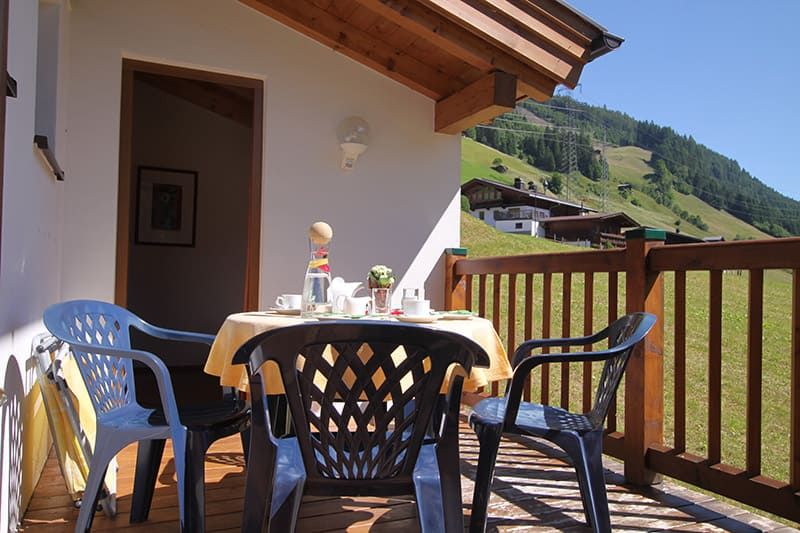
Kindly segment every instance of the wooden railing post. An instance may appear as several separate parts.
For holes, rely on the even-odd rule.
[[[625,388],[625,426],[624,430],[625,476],[628,482],[641,485],[656,483],[660,480],[658,475],[646,468],[645,457],[648,446],[663,444],[664,390],[663,351],[664,341],[664,286],[662,273],[648,270],[648,254],[651,248],[664,245],[665,231],[648,228],[639,228],[626,232],[626,312],[644,311],[657,315],[658,321],[646,338],[634,351],[626,369]]]
[[[445,310],[449,310],[466,309],[470,308],[467,304],[467,290],[466,283],[467,277],[463,275],[458,277],[455,273],[455,265],[459,261],[467,258],[467,248],[445,248]]]

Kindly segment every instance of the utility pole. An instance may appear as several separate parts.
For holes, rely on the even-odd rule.
[[[604,122],[604,127],[603,142],[601,150],[601,154],[602,180],[603,184],[602,195],[602,212],[606,212],[607,208],[607,199],[609,191],[609,168],[606,154],[607,138],[607,126]]]
[[[562,151],[561,155],[562,160],[560,166],[562,173],[566,174],[565,194],[568,201],[570,194],[570,181],[573,173],[577,171],[577,132],[575,112],[572,106],[571,97],[568,91],[564,91],[565,95],[571,99],[565,103],[567,118],[566,145]]]
[[[567,186],[567,194],[566,199],[569,200],[570,188],[569,189],[571,176],[577,171],[578,166],[577,163],[577,142],[575,110],[569,110],[569,125],[571,129],[568,132],[568,165]]]

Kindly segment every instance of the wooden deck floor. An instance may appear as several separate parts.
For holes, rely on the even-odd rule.
[[[499,454],[490,512],[490,531],[588,531],[584,524],[580,498],[573,470],[564,462],[560,453],[544,443],[529,441],[504,441]],[[798,531],[669,483],[642,491],[623,484],[618,465],[609,462],[607,476],[612,524],[615,531]],[[413,501],[409,498],[307,498],[302,505],[298,531],[371,531],[378,532],[418,530]],[[244,466],[238,438],[232,437],[215,444],[209,452],[206,468],[207,531],[238,531],[243,500]],[[128,523],[135,446],[124,449],[119,459],[118,516],[112,520],[98,513],[92,531],[118,530],[154,533],[177,530],[177,501],[171,452],[167,449],[148,523],[132,525]],[[25,516],[22,528],[27,533],[72,531],[77,513],[66,493],[58,466],[51,455]],[[468,522],[477,452],[477,444],[470,429],[462,424],[461,438],[464,512]]]

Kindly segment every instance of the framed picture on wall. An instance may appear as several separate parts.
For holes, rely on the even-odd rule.
[[[145,166],[138,166],[138,177],[135,240],[135,244],[149,244],[194,247],[195,241],[197,183],[198,173],[194,171]]]

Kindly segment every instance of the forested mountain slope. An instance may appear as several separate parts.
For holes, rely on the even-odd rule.
[[[681,231],[698,237],[721,236],[728,240],[738,239],[767,238],[767,234],[721,210],[716,209],[694,196],[675,192],[671,208],[661,204],[642,191],[650,185],[647,176],[654,172],[648,163],[652,153],[636,147],[610,148],[606,152],[609,163],[611,177],[606,198],[605,211],[610,212],[624,211],[642,225],[675,230],[677,220]],[[553,173],[533,166],[523,161],[465,137],[462,141],[461,172],[462,183],[476,177],[488,178],[512,186],[515,177],[521,177],[524,182],[533,181],[540,192],[544,189],[542,180],[552,180]],[[562,175],[562,187],[559,194],[548,191],[550,195],[566,198],[566,185],[569,180],[570,199],[584,202],[587,206],[597,209],[602,209],[603,182],[596,182],[576,173],[568,180]],[[631,184],[634,188],[629,191],[620,191],[617,186],[621,183]],[[688,213],[692,221],[682,219],[672,209]],[[498,158],[505,169],[503,173],[493,167]],[[691,221],[703,223],[703,227],[694,226]]]
[[[706,231],[711,228],[700,213],[693,213],[688,208],[688,197],[695,197],[719,211],[723,211],[773,236],[800,235],[800,202],[779,193],[748,173],[737,162],[698,143],[689,135],[680,135],[670,128],[649,122],[637,120],[623,113],[578,102],[568,97],[556,97],[543,105],[528,100],[520,105],[525,111],[507,114],[494,120],[491,125],[474,128],[465,132],[468,137],[525,161],[543,171],[559,175],[558,181],[580,181],[581,176],[605,187],[604,160],[609,162],[609,184],[612,189],[624,182],[625,174],[613,160],[616,151],[635,147],[647,151],[649,158],[645,162],[649,170],[643,183],[633,184],[633,188],[669,209],[682,220]],[[538,117],[533,125],[531,115]]]

